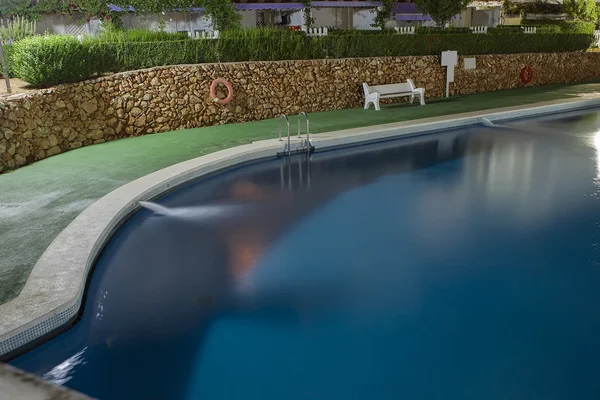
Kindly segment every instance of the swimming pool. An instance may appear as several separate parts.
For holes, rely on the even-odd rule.
[[[513,123],[510,129],[474,128],[314,154],[309,162],[303,157],[256,163],[192,183],[159,199],[161,205],[179,210],[174,216],[156,216],[146,209],[135,214],[113,238],[100,259],[90,282],[82,319],[72,329],[13,361],[14,365],[101,399],[398,399],[533,398],[586,399],[599,398],[600,344],[596,339],[600,326],[599,295],[600,273],[600,212],[598,180],[600,173],[600,114],[588,112]]]

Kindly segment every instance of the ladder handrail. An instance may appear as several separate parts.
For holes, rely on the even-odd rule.
[[[306,112],[302,112],[298,114],[298,125],[298,138],[301,138],[301,127],[300,122],[301,116],[304,116],[305,117],[306,125],[307,135],[309,135],[309,118],[307,113]]]
[[[287,126],[287,138],[288,144],[287,142],[288,152],[288,157],[290,156],[291,152],[290,128],[290,123],[288,118],[285,114],[281,114],[278,119],[279,141],[282,141],[281,132],[281,122],[282,118],[284,118],[286,122]]]
[[[301,128],[300,121],[302,114],[305,118],[306,124],[306,137],[307,135],[306,141],[307,151],[310,156],[310,120],[308,116],[308,113],[304,112],[301,112],[298,116],[298,124],[297,122],[298,128],[298,138],[301,138]]]

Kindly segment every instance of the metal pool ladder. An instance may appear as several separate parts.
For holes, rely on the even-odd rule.
[[[282,118],[284,119],[287,125],[287,148],[288,156],[289,158],[291,154],[291,150],[290,129],[290,123],[288,117],[284,114],[279,115],[278,123],[279,137],[279,141],[282,141],[281,128],[281,124]]]
[[[298,123],[297,121],[298,129],[298,138],[301,138],[301,126],[300,124],[301,120],[301,116],[304,116],[306,123],[306,142],[307,154],[310,155],[311,148],[310,135],[310,121],[307,113],[305,112],[301,112],[298,116]]]

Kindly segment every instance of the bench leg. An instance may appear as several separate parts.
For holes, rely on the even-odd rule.
[[[364,108],[365,110],[369,109],[371,103],[373,104],[376,110],[380,110],[379,103],[379,96],[376,94],[371,94],[371,95],[365,98],[365,103]]]
[[[415,97],[416,96],[412,95],[410,97],[410,104],[413,104]]]
[[[421,92],[419,95],[420,106],[421,105],[425,105],[424,94],[424,92]]]

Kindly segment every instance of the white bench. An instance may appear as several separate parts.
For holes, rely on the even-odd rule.
[[[415,88],[414,83],[409,78],[406,83],[391,84],[383,85],[370,86],[366,83],[363,83],[363,87],[365,96],[365,103],[364,108],[367,110],[372,102],[376,110],[380,110],[379,99],[409,96],[411,104],[416,96],[418,97],[421,105],[425,105],[424,96],[425,88]]]

